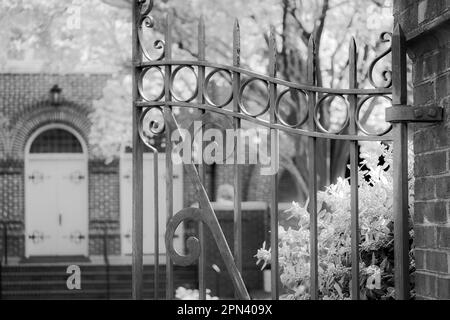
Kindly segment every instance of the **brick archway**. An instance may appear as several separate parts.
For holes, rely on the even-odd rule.
[[[11,157],[14,159],[24,159],[24,151],[27,141],[34,131],[43,126],[54,123],[58,123],[66,125],[72,128],[78,132],[87,143],[90,127],[90,122],[88,118],[88,114],[75,106],[69,105],[65,105],[60,107],[48,106],[43,107],[31,112],[27,115],[17,120],[12,127],[11,134]]]

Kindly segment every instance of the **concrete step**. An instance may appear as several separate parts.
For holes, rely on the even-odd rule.
[[[9,266],[3,267],[2,274],[2,299],[106,299],[107,285],[106,269],[104,265],[84,265],[80,266],[81,272],[81,290],[68,290],[66,283],[69,276],[66,272],[66,267],[59,265],[28,265],[25,264],[17,266]],[[115,265],[110,267],[109,283],[111,299],[127,299],[131,298],[132,277],[131,266],[127,265]],[[196,287],[198,282],[197,270],[195,266],[189,267],[180,267],[174,266],[174,288],[181,286]],[[154,281],[154,266],[145,265],[144,270],[144,298],[153,299],[154,295],[153,291]],[[160,288],[157,292],[162,299],[165,295],[165,285],[166,271],[165,266],[160,266],[159,270]]]
[[[45,291],[39,290],[30,290],[26,292],[20,290],[4,292],[2,296],[2,300],[104,300],[108,298],[105,290],[101,290],[82,290],[78,291],[60,290],[49,290]],[[131,299],[132,295],[131,289],[117,289],[110,292],[109,299],[113,300],[115,299],[126,300]],[[154,299],[153,290],[144,290],[144,299]],[[162,300],[165,296],[165,292],[161,290],[158,295]]]

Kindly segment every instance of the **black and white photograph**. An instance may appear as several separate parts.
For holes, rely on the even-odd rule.
[[[269,317],[281,315],[281,305],[301,309],[304,301],[319,300],[317,308],[327,300],[393,301],[398,300],[450,300],[450,41],[450,0],[0,0],[0,300],[171,300],[173,304],[154,305],[156,309],[178,319]]]

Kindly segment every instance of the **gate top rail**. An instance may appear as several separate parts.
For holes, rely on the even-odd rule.
[[[367,95],[387,95],[392,94],[392,89],[389,87],[376,87],[372,89],[351,89],[331,88],[308,85],[289,81],[255,72],[244,68],[222,64],[209,62],[210,61],[186,60],[159,60],[153,61],[138,62],[135,66],[145,71],[152,69],[151,68],[168,66],[183,67],[203,67],[215,69],[215,71],[225,71],[238,73],[256,79],[279,85],[285,86],[293,89],[316,92],[318,93],[342,95],[358,95],[362,96]]]

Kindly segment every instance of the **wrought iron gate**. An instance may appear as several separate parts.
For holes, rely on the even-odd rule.
[[[405,38],[400,26],[396,25],[393,33],[384,33],[381,40],[392,43],[390,48],[374,61],[370,68],[370,79],[373,89],[358,89],[357,68],[357,49],[354,39],[349,45],[349,89],[332,89],[317,86],[316,53],[314,37],[309,40],[307,84],[288,82],[277,78],[275,33],[272,27],[270,33],[270,71],[267,76],[244,69],[240,66],[240,33],[238,21],[234,27],[233,64],[229,66],[207,62],[205,55],[205,29],[203,19],[200,20],[198,32],[198,61],[172,60],[171,16],[169,12],[165,20],[165,39],[156,41],[153,46],[163,52],[158,58],[153,59],[147,50],[143,37],[143,28],[153,28],[154,22],[150,14],[153,7],[153,0],[135,0],[133,8],[133,64],[134,68],[133,99],[133,298],[141,300],[143,289],[143,155],[145,144],[153,151],[156,159],[158,151],[148,140],[144,132],[144,120],[151,110],[162,113],[164,122],[150,122],[150,130],[157,135],[166,135],[166,177],[172,177],[172,148],[170,138],[173,131],[179,128],[172,111],[173,107],[201,109],[202,114],[212,113],[228,116],[233,119],[233,128],[239,129],[243,120],[268,128],[272,132],[284,131],[290,134],[306,136],[309,140],[308,148],[310,233],[311,279],[311,299],[318,299],[318,261],[317,188],[316,149],[318,139],[339,139],[350,141],[352,266],[352,285],[351,290],[353,299],[359,299],[359,261],[358,182],[358,145],[358,141],[393,141],[394,168],[395,285],[397,299],[407,299],[409,295],[409,262],[407,144],[407,114],[411,115],[413,108],[407,109],[406,55]],[[233,282],[238,298],[251,299],[242,278],[242,231],[240,165],[234,164],[234,239],[232,251],[226,241],[203,184],[205,177],[204,165],[184,164],[185,171],[193,183],[199,203],[199,208],[186,208],[175,214],[172,209],[173,188],[171,178],[166,179],[167,232],[166,237],[167,256],[166,265],[166,299],[173,299],[173,264],[188,265],[198,262],[200,298],[205,299],[204,227],[210,229]],[[384,97],[392,102],[392,107],[387,110],[385,119],[392,123],[385,132],[372,134],[364,129],[359,120],[359,114],[363,104],[373,97]],[[271,246],[272,299],[279,299],[278,243],[278,214],[277,173],[271,176],[270,218]],[[326,98],[340,97],[347,102],[347,118],[341,130],[332,132],[322,127],[317,112]],[[283,120],[279,113],[280,100],[288,90],[295,90],[307,99],[306,115],[299,123],[292,125]],[[269,100],[263,111],[256,114],[250,112],[242,102],[244,89],[253,81],[262,81],[267,88]],[[176,227],[187,218],[199,221],[199,237],[187,240],[188,256],[180,256],[173,248],[172,240]],[[224,104],[216,104],[208,97],[208,88],[211,77],[218,72],[226,73],[232,81],[232,93]],[[189,99],[183,99],[174,94],[173,83],[178,72],[187,67],[197,76],[197,86],[194,94]],[[160,72],[164,80],[164,88],[156,99],[148,99],[143,91],[143,78],[151,70]],[[374,67],[387,53],[392,53],[392,71],[384,71],[385,84],[377,87],[372,76]],[[158,265],[158,211],[155,215],[155,264]],[[158,268],[155,268],[155,295],[159,279]],[[278,92],[277,86],[287,87],[286,91]],[[421,120],[430,120],[431,114],[426,114]],[[154,200],[158,201],[158,191],[156,187]],[[223,107],[229,104],[233,106],[232,111]],[[262,119],[262,115],[268,115],[269,121]],[[272,144],[278,144],[277,139],[272,139]],[[156,173],[158,161],[154,161]],[[212,70],[208,75],[207,68]]]

